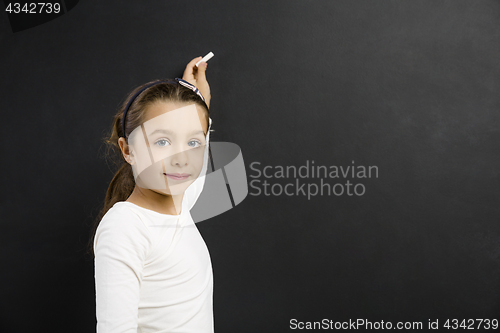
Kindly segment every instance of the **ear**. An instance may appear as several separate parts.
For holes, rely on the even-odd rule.
[[[126,141],[125,138],[121,137],[118,140],[118,144],[122,153],[122,155],[127,162],[130,163],[132,162],[130,153],[129,146]]]

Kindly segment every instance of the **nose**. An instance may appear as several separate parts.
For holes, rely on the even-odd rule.
[[[176,149],[176,150],[172,156],[171,158],[171,162],[170,162],[172,166],[177,166],[175,165],[182,166],[186,166],[188,163],[188,157],[187,150],[185,149]]]

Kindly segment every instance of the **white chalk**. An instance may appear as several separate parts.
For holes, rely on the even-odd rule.
[[[214,56],[215,55],[211,52],[208,53],[208,54],[199,61],[196,63],[196,67],[198,67],[198,65],[202,62],[206,62]]]

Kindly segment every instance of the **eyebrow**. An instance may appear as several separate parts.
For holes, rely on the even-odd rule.
[[[157,133],[161,133],[169,135],[175,134],[171,131],[166,129],[158,129],[149,134],[149,136],[150,136]],[[196,130],[196,131],[191,132],[191,135],[202,134],[204,134],[204,131],[200,130]]]

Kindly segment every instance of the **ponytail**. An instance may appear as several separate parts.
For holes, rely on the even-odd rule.
[[[111,207],[116,203],[122,201],[126,201],[133,191],[135,186],[135,182],[131,165],[124,162],[115,174],[108,187],[103,206],[93,225],[92,236],[88,245],[88,249],[95,258],[93,246],[96,230],[102,218]]]
[[[104,206],[102,210],[104,214],[117,202],[121,201],[125,201],[131,194],[135,186],[135,182],[133,174],[131,165],[127,163],[123,163],[119,170],[118,170],[113,178],[110,183],[106,194]]]

